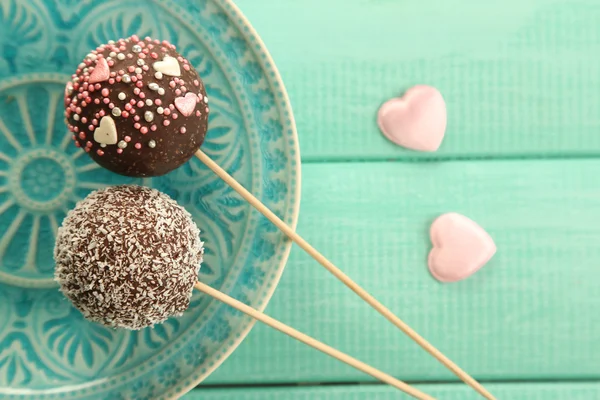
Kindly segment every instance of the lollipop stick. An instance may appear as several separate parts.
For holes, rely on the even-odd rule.
[[[408,394],[417,399],[424,400],[434,400],[434,398],[389,375],[378,370],[354,358],[331,347],[287,325],[243,303],[201,282],[197,282],[194,288],[236,309],[261,322],[301,342],[345,363],[390,385]]]
[[[243,198],[274,224],[278,228],[301,248],[365,301],[398,328],[462,380],[485,398],[489,400],[495,400],[494,396],[486,390],[483,386],[437,349],[361,287],[313,247],[277,216],[201,150],[197,150],[195,156],[237,192]]]

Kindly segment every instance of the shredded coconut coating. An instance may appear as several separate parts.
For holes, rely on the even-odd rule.
[[[93,192],[69,212],[58,232],[54,253],[56,263],[55,278],[60,285],[62,292],[87,319],[109,326],[136,330],[162,322],[172,316],[180,316],[188,307],[203,256],[203,244],[199,236],[200,231],[188,212],[167,195],[153,189],[137,186],[116,186]]]

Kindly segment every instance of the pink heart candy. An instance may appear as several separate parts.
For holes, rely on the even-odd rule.
[[[110,74],[110,70],[107,62],[105,58],[99,58],[94,68],[90,74],[89,79],[89,83],[97,83],[105,81],[109,79]]]
[[[447,118],[445,102],[440,92],[433,87],[422,85],[411,87],[402,98],[395,98],[388,101],[381,106],[378,113],[378,124],[383,134],[391,141],[401,146],[414,150],[428,152],[436,151],[441,144],[446,130]]]
[[[180,97],[176,98],[174,102],[176,107],[181,113],[182,115],[186,116],[190,116],[194,111],[197,101],[197,95],[193,93],[189,92],[184,97]]]
[[[429,270],[436,279],[443,282],[455,282],[466,278],[478,271],[492,258],[496,251],[496,247],[493,240],[485,230],[472,220],[460,214],[454,213],[448,213],[437,218],[430,227],[430,235],[433,246],[428,259]]]

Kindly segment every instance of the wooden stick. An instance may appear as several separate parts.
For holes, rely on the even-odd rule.
[[[301,342],[322,352],[367,374],[402,391],[419,400],[434,400],[436,399],[393,377],[323,343],[279,321],[235,299],[201,282],[197,282],[194,288],[236,309],[261,322]]]
[[[308,243],[290,227],[240,184],[201,150],[198,150],[195,155],[203,163],[237,192],[243,198],[274,224],[278,228],[307,253],[388,320],[402,331],[464,382],[488,400],[496,400],[494,396],[486,390],[483,386],[437,349],[361,287]]]

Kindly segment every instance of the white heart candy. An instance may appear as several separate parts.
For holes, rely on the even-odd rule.
[[[177,59],[166,55],[162,61],[158,61],[153,63],[153,67],[156,71],[166,75],[173,76],[177,76],[177,77],[181,75],[180,66]]]
[[[98,143],[106,145],[113,145],[117,143],[118,139],[116,126],[114,120],[108,116],[104,116],[101,120],[99,126],[95,129],[94,134],[94,140]]]

